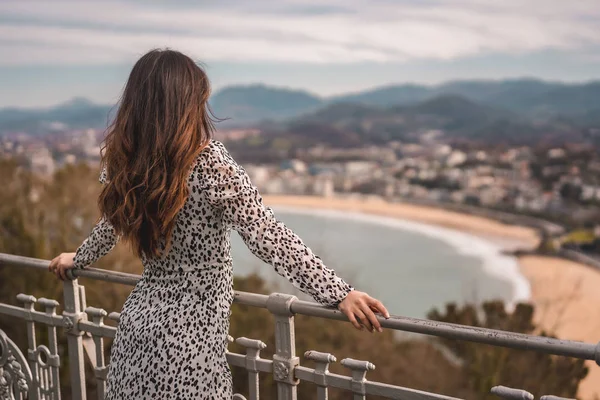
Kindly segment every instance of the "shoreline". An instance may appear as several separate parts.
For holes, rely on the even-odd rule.
[[[482,261],[480,268],[486,275],[509,283],[511,287],[511,293],[504,300],[508,310],[513,310],[517,303],[530,301],[531,295],[530,283],[520,271],[516,258],[511,254],[507,254],[506,250],[515,246],[521,248],[526,244],[521,241],[514,241],[501,240],[496,237],[482,237],[469,232],[464,232],[451,228],[386,216],[360,212],[304,207],[296,207],[276,205],[276,212],[283,212],[298,215],[310,215],[314,217],[337,220],[349,220],[361,223],[378,225],[413,233],[442,242],[454,249],[456,253],[469,257],[473,257]]]
[[[269,206],[273,205],[330,210],[345,211],[390,217],[433,225],[469,233],[479,236],[487,237],[491,240],[508,240],[521,242],[527,248],[535,248],[540,240],[535,229],[521,226],[511,225],[480,216],[463,214],[453,211],[428,206],[405,203],[391,203],[382,199],[374,198],[363,199],[357,198],[324,198],[312,196],[263,195],[264,202]]]
[[[600,311],[596,307],[600,302],[600,272],[589,266],[557,257],[534,255],[516,256],[519,271],[529,282],[531,290],[530,302],[536,307],[534,319],[539,328],[555,334],[560,338],[595,343],[600,340]],[[505,251],[513,251],[517,249],[531,250],[535,248],[540,240],[536,230],[529,227],[510,225],[481,216],[469,215],[430,206],[404,203],[391,203],[379,198],[326,198],[310,196],[278,195],[264,195],[265,205],[293,208],[328,210],[380,216],[446,228],[466,233],[495,244]],[[593,399],[595,395],[600,395],[600,367],[593,361],[588,361],[589,374],[581,383],[578,396],[584,400]]]

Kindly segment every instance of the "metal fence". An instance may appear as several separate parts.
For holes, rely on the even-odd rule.
[[[58,327],[66,332],[72,399],[87,399],[84,362],[92,363],[98,399],[103,399],[108,368],[104,357],[105,351],[104,338],[114,338],[116,327],[103,324],[106,318],[118,322],[119,314],[86,305],[85,287],[78,283],[77,276],[134,286],[141,276],[92,268],[68,271],[70,279],[64,281],[64,311],[59,316],[56,311],[59,304],[55,299],[37,298],[28,294],[18,294],[22,307],[0,303],[0,314],[3,318],[12,317],[24,320],[27,326],[28,348],[25,356],[0,329],[0,399],[36,399],[60,400],[59,369],[61,363],[57,347]],[[350,375],[331,374],[327,367],[337,359],[334,355],[317,351],[306,351],[304,359],[315,361],[315,369],[302,366],[295,350],[294,314],[299,314],[328,319],[347,320],[343,313],[311,302],[301,301],[294,296],[276,293],[269,296],[236,291],[234,303],[269,309],[275,319],[276,348],[272,359],[262,359],[259,352],[267,346],[259,340],[241,337],[234,340],[245,349],[245,354],[227,352],[227,359],[230,365],[244,368],[249,375],[248,399],[259,399],[259,374],[272,374],[277,386],[277,398],[281,400],[296,399],[297,387],[300,381],[314,383],[317,399],[327,399],[329,388],[338,388],[348,391],[355,400],[366,399],[366,395],[377,395],[393,399],[414,400],[455,399],[451,397],[367,380],[367,373],[376,367],[368,361],[345,358],[340,361]],[[379,320],[384,328],[518,349],[529,350],[595,361],[600,366],[600,345],[473,327],[405,317],[394,317]],[[47,269],[48,261],[0,253],[0,266]],[[497,386],[490,391],[502,399],[534,399],[533,395],[523,390]],[[45,325],[48,331],[48,344],[39,344],[36,339],[35,323]],[[543,400],[560,400],[554,396],[542,396]],[[242,395],[236,394],[233,399],[245,399]]]

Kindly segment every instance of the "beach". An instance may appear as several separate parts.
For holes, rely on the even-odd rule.
[[[532,302],[536,307],[536,321],[538,325],[553,333],[560,338],[596,343],[600,342],[600,271],[571,261],[558,258],[535,256],[525,256],[518,259],[522,272],[531,283],[532,293]],[[579,396],[585,400],[593,400],[595,395],[600,396],[600,367],[594,361],[588,361],[589,374],[581,384],[579,392]]]
[[[531,302],[536,308],[535,320],[540,328],[553,333],[560,338],[596,343],[600,340],[600,289],[600,272],[588,266],[559,258],[528,255],[518,258],[520,271],[531,285]],[[540,241],[535,230],[527,227],[508,225],[501,222],[477,216],[467,215],[436,208],[402,203],[390,203],[380,198],[327,198],[307,196],[281,196],[265,195],[264,199],[265,205],[341,211],[368,214],[389,217],[418,222],[453,229],[501,244],[507,250],[535,248]],[[581,384],[578,397],[587,400],[593,400],[595,395],[600,396],[600,367],[590,360],[588,364],[590,371],[587,378]]]

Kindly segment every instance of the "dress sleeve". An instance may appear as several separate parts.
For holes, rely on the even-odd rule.
[[[109,221],[102,217],[92,230],[90,234],[77,249],[74,259],[74,268],[82,269],[93,263],[106,254],[115,246],[119,239],[115,234],[114,230]],[[106,169],[103,167],[100,174],[99,181],[104,185],[107,181]]]
[[[221,211],[224,222],[237,231],[251,252],[263,261],[273,266],[277,273],[287,279],[296,287],[322,304],[334,307],[338,305],[354,288],[336,275],[335,271],[326,267],[320,258],[312,252],[294,232],[275,218],[272,210],[264,205],[261,196],[244,169],[235,162],[222,143],[216,141],[212,141],[199,161],[199,166],[196,170],[202,188],[209,203]]]

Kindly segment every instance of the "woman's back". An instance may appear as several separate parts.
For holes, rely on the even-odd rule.
[[[232,391],[231,374],[225,358],[230,309],[233,299],[233,272],[230,251],[230,230],[235,229],[252,252],[298,288],[324,305],[336,306],[345,301],[344,311],[358,328],[354,314],[368,324],[367,319],[376,322],[371,307],[383,307],[365,294],[348,296],[353,289],[330,269],[288,228],[275,218],[271,209],[264,206],[260,194],[243,168],[237,164],[221,142],[211,139],[212,126],[206,110],[209,88],[205,74],[188,57],[174,51],[150,51],[136,63],[129,78],[116,120],[107,137],[105,164],[100,179],[104,186],[98,201],[102,217],[72,257],[70,268],[85,268],[110,251],[121,237],[126,239],[141,259],[144,267],[142,276],[124,303],[112,348],[107,383],[106,400],[169,398],[196,399],[229,399]],[[63,262],[56,264],[62,274]]]
[[[231,263],[230,250],[230,228],[223,219],[222,211],[212,205],[209,196],[210,192],[220,178],[220,173],[215,166],[224,164],[224,147],[219,141],[211,140],[208,146],[204,148],[192,165],[188,178],[188,187],[189,195],[181,210],[177,214],[175,226],[172,235],[171,248],[164,257],[141,257],[144,268],[150,272],[160,270],[165,271],[182,272],[196,270],[209,270],[217,266]],[[164,236],[161,241],[161,250],[165,248]]]
[[[232,228],[239,233],[247,246],[257,257],[272,265],[279,274],[285,277],[301,290],[305,291],[322,304],[333,305],[339,303],[352,288],[325,266],[319,258],[288,228],[276,219],[271,209],[264,206],[261,196],[243,168],[237,164],[221,142],[212,139],[192,166],[188,179],[189,197],[177,217],[170,250],[165,256],[158,258],[143,257],[145,272],[152,274],[157,271],[179,273],[191,271],[203,272],[220,271],[224,265],[230,267],[232,263],[230,252],[230,232]]]

